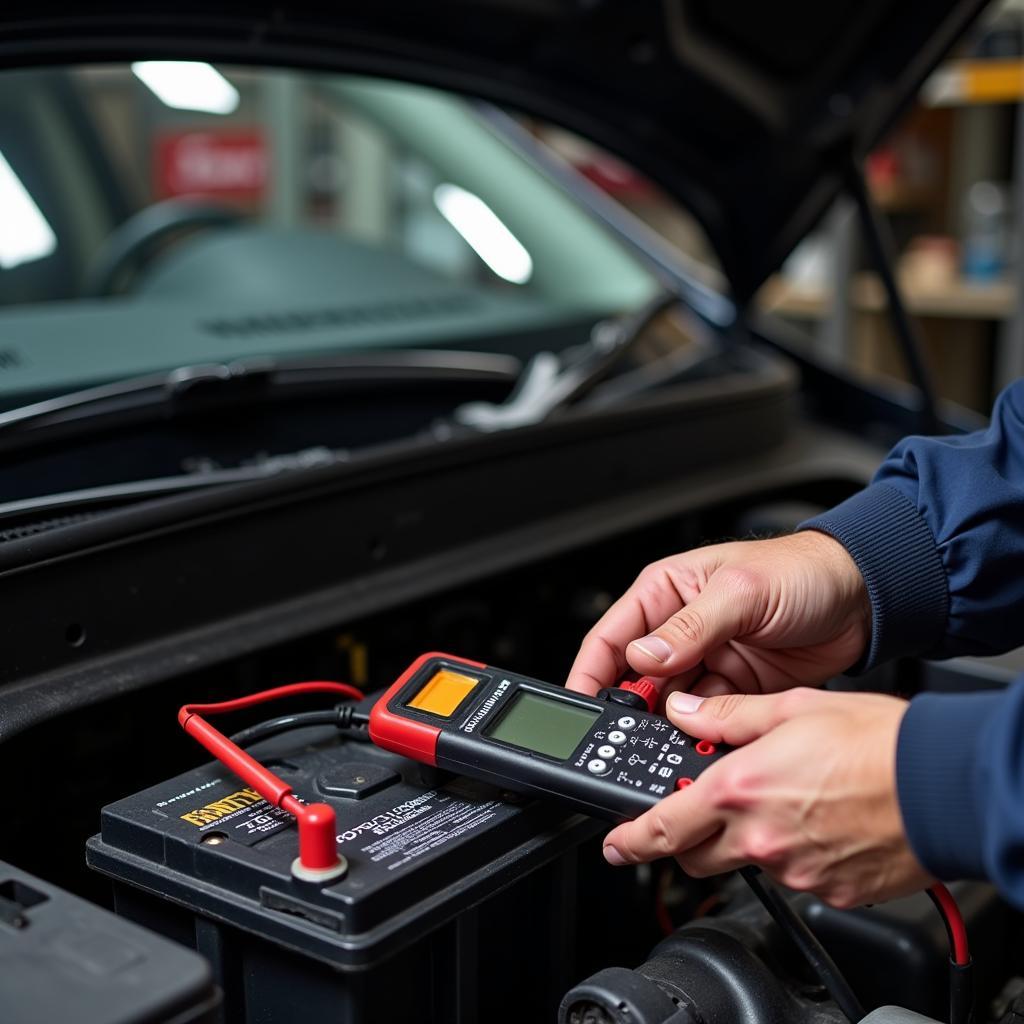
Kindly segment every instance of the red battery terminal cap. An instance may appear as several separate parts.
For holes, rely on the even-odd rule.
[[[637,694],[644,700],[649,711],[653,713],[656,707],[658,696],[658,691],[650,678],[645,676],[633,681],[627,681],[620,684],[619,689]]]
[[[280,806],[296,817],[299,831],[299,856],[292,862],[292,874],[301,880],[312,882],[323,882],[339,878],[347,872],[348,866],[346,859],[337,852],[336,817],[333,808],[323,803],[302,804],[295,796],[289,793],[282,799]]]

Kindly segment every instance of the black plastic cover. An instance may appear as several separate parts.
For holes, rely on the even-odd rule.
[[[213,1024],[221,997],[214,987],[209,964],[195,953],[14,867],[0,861],[0,1018],[6,1024],[165,1024]]]

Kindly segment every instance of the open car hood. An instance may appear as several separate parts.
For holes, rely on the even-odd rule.
[[[496,101],[561,123],[621,156],[655,180],[693,212],[704,225],[738,302],[743,303],[812,227],[841,188],[850,160],[864,155],[983,6],[984,0],[596,0],[379,0],[371,3],[153,2],[12,3],[0,8],[0,66],[165,57],[333,68],[419,81]]]

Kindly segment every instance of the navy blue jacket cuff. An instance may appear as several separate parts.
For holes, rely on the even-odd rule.
[[[949,607],[948,578],[934,536],[912,501],[897,488],[884,484],[873,484],[829,511],[802,523],[798,529],[813,529],[833,537],[847,549],[864,578],[872,610],[871,640],[865,656],[848,671],[861,673],[894,656],[923,654],[938,645],[945,631]]]
[[[903,822],[912,850],[923,867],[939,879],[986,878],[984,850],[985,788],[977,783],[982,763],[983,732],[992,715],[997,714],[1005,696],[1001,693],[925,694],[914,699],[904,716],[899,733],[896,772],[899,803]]]

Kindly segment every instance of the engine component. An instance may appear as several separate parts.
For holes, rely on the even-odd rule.
[[[616,967],[601,971],[569,991],[560,1006],[559,1024],[840,1024],[846,1017],[828,998],[822,987],[795,974],[792,963],[780,961],[779,954],[787,949],[775,925],[763,921],[760,914],[718,918],[686,925],[654,949],[648,960],[634,971]]]
[[[940,1024],[933,1018],[924,1016],[899,1006],[883,1006],[873,1011],[863,1019],[862,1024]]]
[[[72,1021],[83,1024],[216,1024],[220,1002],[207,962],[186,949],[7,864],[0,861],[0,1014],[5,1024]]]
[[[559,1024],[770,1024],[795,1021],[819,1024],[846,1019],[797,951],[792,930],[771,919],[736,881],[726,892],[727,909],[718,916],[687,923],[655,948],[644,964],[632,971],[617,967],[601,971],[571,990],[563,999]],[[932,1019],[918,1014],[924,1012],[946,1021],[951,998],[950,977],[956,987],[962,967],[951,963],[944,926],[924,893],[875,907],[838,912],[807,894],[787,897],[790,905],[814,929],[859,1000],[879,1014],[878,1024],[922,1024]],[[979,1006],[994,999],[1002,979],[1020,971],[1019,946],[1014,940],[1014,915],[990,885],[958,882],[952,888],[963,911],[963,921],[950,900],[953,933],[965,926],[979,954]],[[970,990],[952,995],[954,1020],[966,1021],[970,1015]],[[908,1008],[891,1005],[905,1000]]]
[[[828,949],[868,1009],[890,1003],[945,1020],[950,1012],[949,943],[942,922],[924,893],[867,908],[839,911],[806,896],[794,901],[802,915]],[[977,1006],[983,1006],[994,997],[1006,975],[1020,972],[1022,962],[1013,933],[1013,914],[992,886],[975,882],[950,883],[971,939]]]

